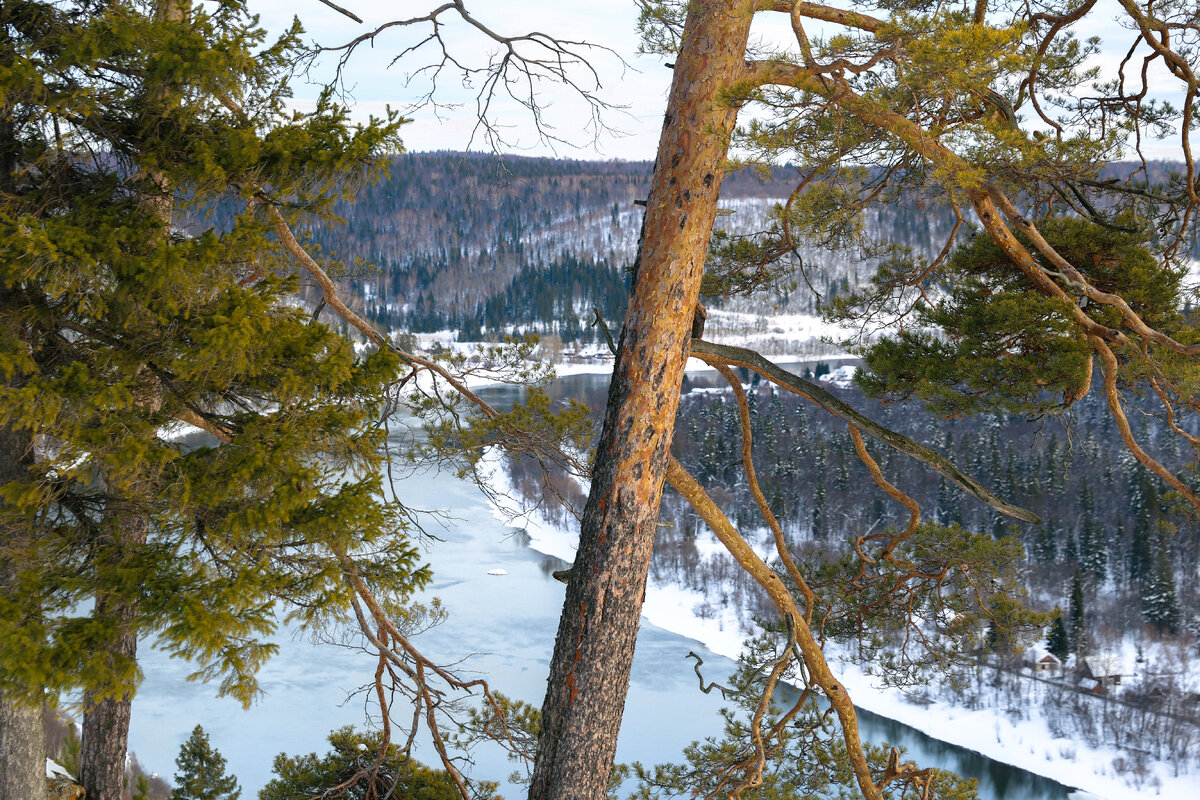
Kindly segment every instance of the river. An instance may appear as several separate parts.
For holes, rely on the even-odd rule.
[[[424,547],[436,577],[425,597],[439,597],[451,613],[447,622],[417,637],[423,652],[444,664],[467,658],[458,669],[486,674],[493,688],[540,706],[564,588],[549,575],[563,563],[533,551],[519,531],[498,520],[476,487],[451,475],[426,471],[407,476],[398,486],[400,499],[415,507],[448,512],[427,527],[438,539],[426,539]],[[263,698],[245,712],[231,700],[214,700],[215,687],[184,681],[191,667],[144,646],[142,660],[145,679],[134,702],[130,747],[147,770],[172,776],[178,749],[196,724],[201,724],[241,782],[244,800],[250,800],[270,778],[271,760],[278,753],[325,752],[327,732],[345,724],[361,725],[365,717],[363,695],[347,696],[372,678],[375,661],[357,650],[300,638],[284,639],[279,654],[260,671]],[[639,638],[617,759],[653,764],[678,759],[682,748],[694,740],[719,733],[719,696],[701,694],[686,654],[693,650],[703,655],[707,679],[722,679],[734,665],[696,642],[643,622]],[[861,718],[864,739],[903,745],[918,764],[935,766],[979,778],[981,800],[1064,800],[1071,790],[1057,783],[930,738],[909,727],[863,711]],[[503,780],[514,768],[497,750],[475,753],[474,775]],[[570,376],[561,381],[569,395],[602,379],[595,376]],[[511,401],[511,390],[485,390],[491,401]],[[505,784],[500,791],[509,799],[524,796],[521,788]],[[427,747],[420,757],[433,764],[432,752]]]

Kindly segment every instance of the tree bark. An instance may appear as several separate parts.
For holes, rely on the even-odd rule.
[[[600,800],[605,797],[625,700],[661,495],[695,310],[728,147],[737,112],[721,95],[745,71],[744,54],[754,8],[747,0],[698,0],[690,5],[661,136],[630,299],[610,389],[590,495],[582,518],[580,543],[567,591],[552,661],[530,794],[531,800]]]
[[[99,697],[92,692],[85,695],[81,742],[79,779],[87,800],[121,800],[125,781],[125,764],[134,689],[130,686],[125,693],[115,696]],[[99,618],[111,617],[120,628],[120,632],[107,648],[111,658],[136,659],[137,633],[132,621],[136,610],[134,603],[100,596],[95,603],[94,615]],[[139,517],[127,524],[123,533],[145,541],[145,519]]]
[[[0,694],[0,798],[20,798],[24,800],[44,800],[47,794],[47,782],[45,776],[45,758],[44,712],[42,708]]]
[[[0,692],[0,798],[19,798],[31,800],[42,800],[46,797],[45,760],[46,756],[43,706],[27,697],[16,697]],[[0,486],[24,476],[26,467],[32,463],[32,438],[27,432],[0,426]],[[17,533],[5,526],[0,527],[0,592],[16,592],[15,583],[22,546]]]

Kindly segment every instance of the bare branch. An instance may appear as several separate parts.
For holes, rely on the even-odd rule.
[[[335,3],[330,0],[320,0],[318,1],[333,9],[339,13],[361,24],[364,23],[362,19],[350,11]]]
[[[476,119],[468,146],[481,136],[495,152],[514,144],[506,139],[501,125],[492,117],[497,99],[510,99],[527,112],[539,139],[552,147],[557,145],[576,146],[575,142],[557,133],[544,114],[544,99],[539,96],[546,86],[564,87],[587,105],[592,142],[596,142],[607,126],[602,116],[622,108],[603,99],[599,93],[603,86],[599,71],[590,62],[595,54],[615,58],[624,70],[630,66],[613,48],[580,40],[561,38],[535,30],[515,35],[502,34],[472,15],[463,0],[450,0],[423,15],[389,21],[341,45],[316,47],[310,56],[310,61],[323,53],[338,53],[337,72],[339,80],[353,53],[363,45],[374,46],[379,36],[394,29],[421,30],[420,39],[401,48],[391,62],[391,66],[427,48],[435,54],[432,61],[416,69],[405,79],[406,84],[420,77],[430,86],[410,107],[444,108],[437,96],[440,78],[447,69],[456,74],[462,87],[478,86],[474,99]],[[498,48],[486,56],[486,63],[473,58],[479,54],[468,49],[469,58],[449,42],[449,26],[454,19]]]

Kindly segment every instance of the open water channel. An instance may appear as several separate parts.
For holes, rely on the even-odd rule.
[[[476,486],[445,473],[423,472],[408,476],[397,486],[401,499],[415,508],[445,511],[446,517],[427,526],[441,541],[426,541],[425,549],[436,577],[427,597],[438,596],[449,610],[449,620],[416,639],[425,653],[445,664],[465,659],[458,670],[486,674],[493,688],[540,706],[564,588],[549,575],[563,563],[530,550],[520,532],[498,520]],[[271,761],[277,753],[325,752],[327,732],[342,725],[362,725],[365,718],[363,695],[349,696],[373,676],[375,660],[356,650],[302,638],[282,638],[280,653],[260,671],[264,697],[247,711],[231,701],[214,699],[215,687],[184,681],[191,668],[143,645],[142,660],[145,678],[134,703],[130,746],[146,769],[173,776],[178,749],[195,725],[201,723],[242,784],[244,800],[250,800],[271,777]],[[734,665],[696,642],[642,622],[617,759],[649,764],[677,760],[687,743],[719,732],[720,697],[700,693],[687,653],[694,650],[704,656],[706,677],[721,680]],[[913,760],[979,778],[981,800],[1064,800],[1071,791],[1060,784],[933,739],[910,727],[861,711],[863,739],[904,746]],[[514,768],[499,751],[476,753],[472,774],[502,781]],[[573,375],[562,380],[563,392],[573,394],[606,378]],[[488,389],[489,400],[501,404],[514,398],[509,389]],[[505,784],[500,791],[510,799],[524,797],[523,788]],[[434,763],[430,747],[420,757]]]

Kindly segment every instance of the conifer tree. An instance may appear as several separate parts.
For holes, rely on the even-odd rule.
[[[211,744],[201,725],[197,725],[183,745],[176,760],[178,771],[174,777],[176,787],[172,793],[171,800],[238,800],[241,793],[235,776],[225,774],[226,760]]]
[[[859,331],[901,320],[894,336],[867,344],[868,387],[885,396],[920,396],[946,416],[993,408],[1035,415],[1061,414],[1100,383],[1110,416],[1129,451],[1196,509],[1200,494],[1146,451],[1124,412],[1124,395],[1133,385],[1153,389],[1165,415],[1196,411],[1197,332],[1179,315],[1181,262],[1200,203],[1190,137],[1200,120],[1190,113],[1197,97],[1194,4],[1122,1],[1120,14],[1135,41],[1113,44],[1128,55],[1120,73],[1098,77],[1084,68],[1098,44],[1077,37],[1077,27],[1104,13],[1096,3],[1019,4],[896,2],[838,7],[820,3],[645,0],[641,21],[647,49],[671,57],[673,76],[633,284],[572,577],[560,620],[530,800],[602,798],[618,725],[661,486],[668,475],[702,505],[708,500],[667,458],[683,362],[701,351],[723,365],[761,364],[754,354],[688,339],[699,293],[771,285],[802,267],[793,256],[798,238],[880,260],[872,281],[826,305]],[[797,189],[776,212],[776,236],[706,256],[722,170],[732,142],[762,161],[786,161],[799,169]],[[949,205],[953,214],[942,254],[929,258],[870,236],[859,213],[870,204],[892,202],[903,189]],[[1099,173],[1103,162],[1138,156],[1150,130],[1178,130],[1186,171],[1147,192],[1139,169],[1109,179]],[[831,677],[818,682],[840,717],[861,793],[872,800],[884,796],[864,759],[847,691]],[[1153,68],[1187,99],[1183,111],[1151,100],[1124,68],[1130,61]],[[753,20],[774,15],[795,39],[761,54],[746,47]],[[964,225],[979,224],[959,258],[952,255]],[[757,767],[745,770],[746,785],[759,785],[764,753],[757,747]],[[739,128],[736,114],[751,104],[766,108]],[[815,645],[804,654],[808,668],[821,668]],[[946,287],[942,300],[930,300],[931,286]]]
[[[1085,577],[1089,584],[1095,586],[1103,583],[1107,575],[1107,544],[1103,532],[1092,516],[1089,514],[1084,516],[1079,533],[1079,542],[1080,562],[1085,572]]]
[[[1083,581],[1078,567],[1073,574],[1069,605],[1070,611],[1069,640],[1073,651],[1079,659],[1087,655],[1089,651],[1087,624],[1084,602]]]
[[[1061,608],[1056,608],[1050,634],[1047,639],[1047,650],[1061,661],[1065,663],[1070,651],[1070,640],[1064,620]]]
[[[287,302],[297,285],[262,215],[277,213],[294,222],[330,208],[331,191],[351,190],[378,154],[398,147],[396,118],[350,129],[343,110],[323,99],[311,115],[291,115],[282,77],[299,44],[298,27],[269,43],[241,0],[228,0],[181,15],[135,1],[102,4],[17,0],[0,8],[0,45],[7,69],[0,73],[0,252],[0,428],[17,443],[4,450],[0,608],[0,697],[41,704],[45,693],[81,689],[94,708],[112,698],[126,705],[138,677],[134,644],[139,634],[198,664],[200,677],[221,679],[220,692],[248,702],[256,690],[254,671],[274,651],[275,601],[290,602],[301,625],[347,608],[341,559],[371,552],[360,574],[383,591],[402,596],[425,579],[394,506],[378,500],[378,434],[371,424],[398,363],[387,351],[357,358],[349,343]],[[104,742],[107,764],[93,800],[119,795],[125,734],[101,724],[92,742]],[[178,228],[219,201],[244,208],[226,229]],[[214,437],[185,443],[172,429],[182,419]],[[164,105],[163,90],[179,99]]]
[[[1136,513],[1128,559],[1128,577],[1130,582],[1140,592],[1144,592],[1144,588],[1151,578],[1154,562],[1150,536],[1151,520],[1147,509]]]
[[[447,773],[431,769],[398,752],[395,745],[389,745],[383,754],[383,759],[376,769],[382,743],[380,734],[360,734],[347,726],[332,732],[328,738],[332,749],[321,757],[315,753],[299,756],[290,756],[281,752],[274,760],[272,770],[276,775],[259,794],[259,800],[307,800],[314,797],[330,796],[330,792],[339,792],[337,796],[358,800],[389,797],[423,800],[460,800],[460,796]],[[480,796],[491,796],[491,792],[482,792]]]
[[[1144,618],[1160,632],[1172,634],[1179,633],[1181,622],[1181,614],[1170,555],[1165,531],[1160,531],[1159,541],[1149,579],[1142,589],[1141,607]]]
[[[1053,564],[1057,557],[1057,542],[1052,529],[1053,521],[1048,521],[1037,528],[1032,552],[1034,557],[1040,564]]]

